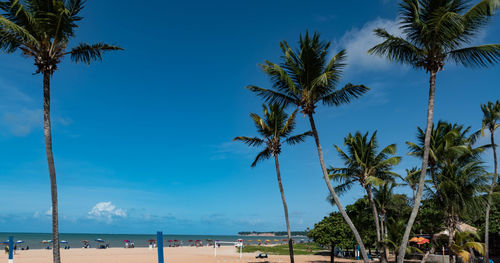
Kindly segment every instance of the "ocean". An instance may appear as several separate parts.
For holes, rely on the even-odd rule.
[[[60,233],[60,241],[64,240],[68,242],[68,244],[61,244],[61,248],[68,245],[72,248],[78,248],[82,247],[82,240],[88,240],[93,248],[97,247],[98,242],[94,240],[101,239],[111,247],[124,247],[124,240],[129,240],[135,243],[135,247],[147,247],[149,244],[148,240],[152,239],[156,239],[156,234],[80,234]],[[178,243],[184,246],[189,246],[193,243],[188,240],[202,240],[205,246],[207,243],[206,239],[235,242],[239,239],[243,239],[245,243],[257,243],[259,239],[263,243],[268,240],[275,244],[277,239],[280,242],[287,237],[279,236],[271,236],[273,237],[261,236],[213,235],[174,235],[164,234],[164,246],[167,247],[174,244],[168,240],[178,240]],[[49,245],[40,242],[44,240],[51,240],[52,236],[51,233],[0,233],[0,242],[7,241],[9,236],[14,236],[14,242],[21,240],[25,242],[18,245],[19,248],[29,246],[30,249],[41,249],[45,248]],[[298,241],[305,237],[293,238]]]

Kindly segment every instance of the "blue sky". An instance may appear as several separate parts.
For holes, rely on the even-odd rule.
[[[371,33],[373,28],[382,26],[397,34],[397,1],[330,1],[159,1],[138,5],[136,1],[104,1],[88,1],[77,37],[73,43],[102,41],[121,45],[126,51],[107,54],[103,62],[88,66],[63,61],[52,80],[53,139],[60,200],[61,232],[152,233],[157,230],[181,234],[229,234],[250,230],[263,231],[284,229],[283,211],[272,160],[251,169],[250,165],[257,151],[233,142],[232,138],[239,135],[253,136],[256,132],[247,114],[260,111],[261,101],[243,87],[250,84],[269,88],[270,82],[257,66],[265,60],[278,61],[280,55],[279,42],[285,40],[295,46],[298,36],[306,30],[321,32],[323,40],[332,41],[332,53],[346,48],[349,56],[344,82],[363,83],[372,89],[367,95],[349,105],[336,108],[319,108],[316,117],[327,165],[340,165],[339,159],[332,146],[341,145],[348,132],[377,130],[381,146],[397,142],[399,155],[404,157],[398,172],[419,162],[408,156],[404,141],[414,140],[417,126],[424,126],[427,101],[427,74],[366,55],[366,50],[378,41]],[[1,55],[0,64],[0,191],[1,195],[0,232],[50,232],[50,192],[42,130],[41,99],[41,75],[33,75],[33,62],[18,55]],[[333,209],[325,200],[327,190],[323,181],[313,141],[284,150],[280,159],[293,230],[301,230],[310,227]],[[499,67],[482,70],[446,65],[446,70],[438,74],[435,119],[458,122],[479,129],[481,116],[479,104],[500,98],[498,83]],[[477,43],[499,43],[500,23],[498,15],[478,39]],[[344,204],[350,204],[364,193],[358,188],[341,197]],[[299,116],[298,132],[308,129],[306,118]],[[486,153],[485,160],[490,162],[492,154]]]

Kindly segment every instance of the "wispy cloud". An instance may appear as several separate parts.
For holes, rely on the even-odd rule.
[[[246,145],[240,142],[230,141],[229,141],[214,145],[210,146],[213,148],[213,153],[211,159],[214,160],[222,160],[227,159],[232,156],[235,155],[240,155],[248,156],[252,153],[252,149]]]
[[[376,36],[373,32],[374,29],[379,28],[384,28],[390,33],[396,35],[401,35],[401,31],[399,28],[397,19],[393,20],[379,18],[368,22],[360,28],[354,28],[344,34],[340,40],[336,41],[337,45],[346,49],[347,51],[347,61],[348,69],[352,68],[357,71],[359,70],[376,71],[387,70],[395,66],[384,58],[378,56],[370,55],[366,52],[372,47],[381,42],[381,39]]]
[[[41,129],[43,122],[43,112],[41,107],[42,101],[37,101],[18,88],[0,79],[0,99],[0,129],[9,132],[2,135],[12,135],[22,137],[29,135],[34,129]],[[74,122],[71,118],[58,116],[57,115],[52,118],[54,125],[69,126]]]

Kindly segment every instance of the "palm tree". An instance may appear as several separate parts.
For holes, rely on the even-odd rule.
[[[340,157],[344,162],[345,167],[339,168],[329,168],[331,178],[340,183],[335,189],[339,194],[349,190],[357,181],[366,192],[372,208],[372,213],[376,228],[377,242],[381,243],[383,230],[380,228],[379,216],[376,203],[374,199],[372,189],[374,185],[383,185],[386,181],[393,180],[395,174],[391,171],[394,166],[400,163],[401,157],[397,156],[393,156],[396,152],[396,145],[394,144],[387,146],[377,153],[379,147],[376,136],[378,132],[374,132],[372,136],[368,139],[368,132],[363,135],[357,131],[354,136],[350,134],[343,140],[347,148],[347,154],[339,147],[335,145]],[[387,260],[384,256],[383,260]]]
[[[282,184],[278,156],[281,152],[282,142],[290,145],[294,145],[304,141],[307,136],[313,135],[309,131],[304,133],[292,136],[290,135],[293,131],[295,127],[297,110],[295,110],[289,117],[285,112],[283,107],[277,104],[270,104],[269,108],[263,105],[263,118],[252,112],[250,116],[254,122],[261,137],[248,137],[240,136],[233,139],[236,141],[241,141],[252,147],[266,146],[257,156],[251,166],[255,167],[257,163],[263,160],[268,159],[272,156],[274,157],[276,169],[277,178],[283,204],[285,216],[288,238],[291,263],[294,263],[293,244],[289,220],[287,204],[285,198],[284,190]]]
[[[487,263],[489,262],[489,218],[491,206],[492,198],[492,194],[495,188],[498,176],[498,165],[497,160],[496,147],[494,139],[494,134],[496,130],[500,125],[497,123],[500,118],[500,102],[496,100],[496,103],[488,102],[488,104],[480,105],[483,112],[483,116],[482,124],[481,133],[484,137],[484,132],[487,128],[490,133],[491,146],[493,151],[494,163],[494,173],[491,185],[488,193],[488,197],[486,210],[485,223],[485,249],[484,262]]]
[[[485,26],[499,5],[499,0],[483,0],[470,8],[467,0],[402,0],[400,7],[400,27],[403,31],[403,37],[393,35],[381,28],[375,29],[375,34],[385,40],[384,41],[370,49],[369,53],[387,57],[390,60],[413,66],[419,69],[423,69],[430,74],[426,134],[419,185],[414,206],[406,227],[400,248],[400,252],[397,261],[403,263],[407,244],[411,230],[419,209],[427,171],[427,163],[429,155],[430,133],[432,128],[435,97],[435,83],[437,73],[443,69],[446,62],[450,62],[469,67],[476,66],[485,67],[500,60],[500,44],[495,44],[476,46],[466,46],[474,40],[481,28]]]
[[[384,244],[384,256],[383,260],[387,261],[388,257],[389,257],[389,253],[387,245],[384,241],[388,239],[387,213],[388,207],[389,207],[394,195],[392,190],[399,185],[393,182],[386,181],[373,190],[374,194],[374,199],[379,212],[380,222],[381,236],[381,240],[378,242]]]
[[[50,114],[50,81],[53,74],[58,68],[59,64],[63,58],[69,55],[72,61],[89,64],[94,61],[102,59],[102,55],[105,51],[120,50],[120,47],[102,43],[92,44],[82,43],[68,50],[68,41],[74,37],[78,22],[83,19],[78,15],[84,6],[85,0],[54,0],[50,1],[36,0],[11,0],[7,1],[0,1],[0,10],[4,13],[0,14],[0,50],[10,53],[20,50],[23,55],[34,59],[35,71],[43,75],[44,113],[44,125],[45,145],[51,186],[53,243],[53,262],[60,263],[60,257],[58,227],[58,205],[56,176],[52,146]]]
[[[412,201],[410,202],[414,203],[417,189],[418,185],[420,171],[417,167],[413,167],[409,169],[405,169],[406,173],[406,177],[398,176],[402,181],[404,182],[399,185],[404,186],[409,186],[412,191]]]
[[[463,260],[463,262],[468,263],[471,255],[471,250],[475,250],[477,252],[481,255],[485,255],[485,248],[484,244],[474,241],[475,239],[480,237],[476,233],[468,232],[456,232],[453,244],[450,249],[456,254],[460,256]]]
[[[304,114],[308,116],[317,149],[324,180],[337,207],[352,231],[359,246],[364,261],[368,263],[368,257],[363,243],[358,231],[345,211],[330,181],[325,163],[317,129],[313,116],[319,103],[329,106],[337,106],[348,103],[368,91],[367,86],[348,84],[340,90],[336,88],[341,78],[343,69],[345,67],[346,51],[342,50],[328,61],[328,50],[331,42],[322,42],[317,32],[311,37],[307,31],[304,37],[300,36],[299,47],[295,52],[285,40],[279,44],[283,53],[282,62],[277,64],[267,61],[261,66],[264,72],[272,79],[273,89],[266,89],[254,86],[246,87],[271,103],[277,103],[283,106],[294,105],[300,108]]]

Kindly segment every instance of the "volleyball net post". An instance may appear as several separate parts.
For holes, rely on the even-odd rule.
[[[239,255],[240,261],[242,258],[242,254],[243,242],[239,242],[223,241],[217,241],[217,239],[214,243],[214,257],[217,257],[217,250],[218,244],[229,244],[233,245],[237,247],[239,247]]]

